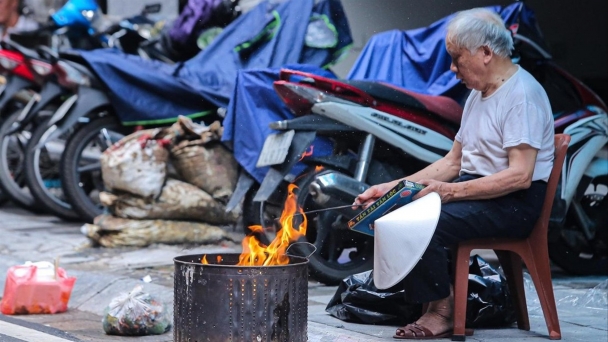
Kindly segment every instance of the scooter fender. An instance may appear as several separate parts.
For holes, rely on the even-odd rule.
[[[71,127],[78,123],[81,118],[85,116],[90,112],[98,108],[110,105],[110,100],[104,92],[96,89],[85,87],[80,87],[77,95],[73,95],[61,105],[59,109],[55,112],[48,123],[49,128],[53,128],[50,133],[40,140],[37,148],[39,148],[48,142],[57,138]]]
[[[12,76],[8,81],[0,98],[0,110],[12,99],[15,94],[24,89],[30,88],[35,86],[34,83],[21,77],[17,76]]]
[[[38,101],[30,108],[24,108],[20,113],[16,121],[17,125],[14,125],[11,129],[9,133],[10,134],[21,130],[33,120],[41,109],[45,108],[47,105],[57,99],[65,93],[64,89],[54,82],[46,82],[41,91],[38,95]]]
[[[579,183],[586,172],[593,172],[588,168],[594,166],[593,161],[598,159],[598,155],[602,149],[608,142],[608,115],[603,113],[580,120],[566,128],[563,132],[571,136],[571,140],[564,165],[562,170],[561,187],[561,199],[565,201],[567,209],[576,193]],[[604,157],[599,159],[606,159]]]
[[[242,200],[251,187],[255,184],[255,179],[252,177],[245,171],[241,169],[238,180],[233,193],[230,199],[225,208],[225,212],[228,213],[235,209],[236,207]]]

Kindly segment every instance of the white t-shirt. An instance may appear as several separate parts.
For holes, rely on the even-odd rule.
[[[545,91],[532,75],[518,65],[518,71],[490,96],[484,98],[480,91],[473,90],[466,101],[462,117],[461,126],[456,136],[456,140],[462,144],[462,157],[460,174],[466,173],[475,175],[486,176],[493,174],[508,168],[508,155],[507,148],[522,144],[526,144],[538,150],[532,181],[541,180],[548,181],[552,167],[554,152],[554,121],[549,101]]]

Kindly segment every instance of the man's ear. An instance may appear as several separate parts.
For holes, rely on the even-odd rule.
[[[494,53],[493,52],[489,47],[484,45],[484,46],[481,47],[482,51],[484,64],[486,64],[486,65],[490,62],[493,57]]]

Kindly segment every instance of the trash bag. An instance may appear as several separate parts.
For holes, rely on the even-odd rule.
[[[344,278],[326,308],[326,312],[339,319],[356,323],[402,325],[413,322],[421,316],[421,304],[406,303],[403,295],[404,291],[399,284],[391,288],[384,290],[377,289],[374,284],[372,270]],[[515,322],[515,313],[507,286],[506,279],[479,256],[475,255],[470,258],[467,306],[467,315],[466,326],[473,328],[507,326]]]
[[[471,328],[508,326],[516,321],[516,314],[506,280],[506,278],[479,256],[475,255],[470,258],[469,267],[466,325]]]
[[[373,282],[373,271],[370,270],[359,274],[352,275],[342,280],[335,294],[326,307],[326,312],[339,319],[346,321],[358,323],[377,324],[389,324],[402,325],[417,320],[421,315],[422,305],[406,303],[403,294],[403,289],[398,289],[399,285],[385,290],[380,290],[376,288]]]
[[[170,330],[171,324],[171,318],[168,313],[164,304],[159,300],[153,296],[144,292],[142,285],[137,285],[130,293],[123,293],[112,299],[110,303],[104,312],[102,323],[104,331],[109,335],[133,336],[156,335],[162,334]]]

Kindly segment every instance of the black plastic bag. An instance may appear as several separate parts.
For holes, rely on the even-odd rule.
[[[480,327],[493,327],[508,326],[516,321],[516,316],[506,279],[482,258],[477,255],[470,257],[469,267],[468,288],[466,320],[467,327],[479,328]]]
[[[342,280],[335,294],[326,307],[326,312],[339,319],[351,322],[373,324],[404,324],[416,320],[421,314],[421,309],[422,305],[406,303],[403,296],[403,289],[398,289],[399,285],[385,290],[380,290],[376,288],[373,282],[373,275],[371,270],[358,274],[352,275]]]
[[[405,303],[402,286],[398,285],[392,288],[384,290],[377,289],[374,284],[372,270],[344,278],[326,308],[326,312],[339,319],[356,323],[401,325],[413,322],[421,316],[421,304]],[[484,327],[508,326],[515,321],[515,313],[507,286],[506,279],[479,256],[470,257],[467,306],[467,327],[479,328]]]

